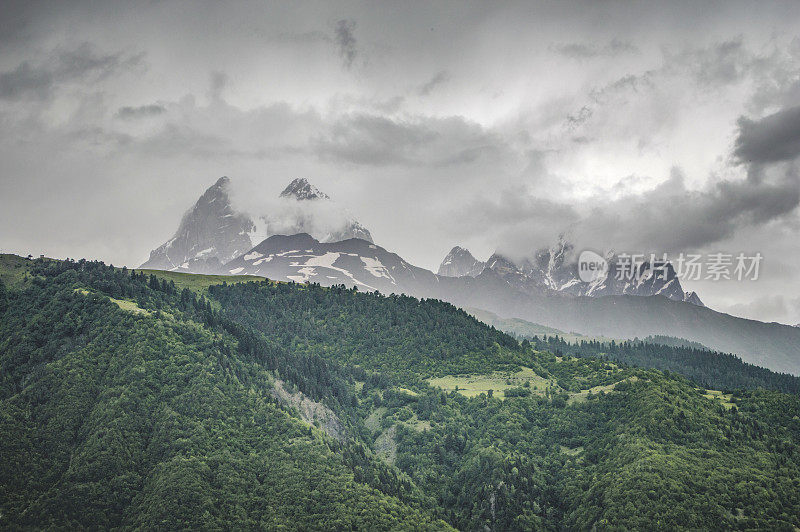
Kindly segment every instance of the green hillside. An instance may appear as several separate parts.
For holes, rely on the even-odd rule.
[[[497,530],[564,529],[790,529],[800,527],[800,397],[766,390],[709,392],[677,374],[624,366],[604,358],[559,356],[506,335],[446,303],[400,296],[387,297],[346,289],[255,281],[217,285],[211,279],[118,270],[97,263],[35,260],[22,262],[23,275],[0,272],[0,523],[0,528],[188,528],[334,530],[428,529]]]
[[[200,293],[204,293],[210,285],[220,284],[224,282],[229,283],[256,281],[264,281],[263,277],[248,275],[217,275],[195,274],[156,270],[138,269],[134,271],[145,273],[146,276],[153,275],[174,283],[179,290],[185,288]]]

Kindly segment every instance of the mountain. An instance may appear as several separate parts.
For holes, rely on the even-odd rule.
[[[353,239],[336,242],[322,242],[305,233],[291,235],[276,235],[268,238],[258,245],[224,266],[225,273],[236,275],[257,275],[276,280],[304,283],[318,283],[324,286],[340,285],[355,286],[364,291],[379,291],[387,294],[392,293],[423,294],[437,284],[439,278],[428,270],[413,266],[397,255],[365,240]]]
[[[233,210],[229,197],[230,181],[229,177],[221,177],[214,185],[207,189],[192,208],[183,217],[176,233],[171,239],[150,253],[150,258],[140,267],[150,269],[193,271],[197,273],[216,273],[220,268],[221,264],[230,260],[250,248],[252,244],[249,234],[254,230],[255,226],[249,217]]]
[[[737,318],[705,308],[695,294],[684,292],[671,264],[643,263],[636,281],[618,281],[613,260],[607,274],[587,283],[578,278],[571,245],[563,241],[518,264],[499,254],[492,255],[479,274],[456,277],[438,275],[418,267],[364,238],[341,238],[361,233],[360,225],[348,216],[335,217],[339,233],[317,220],[329,220],[329,213],[340,212],[326,196],[305,180],[294,180],[278,200],[285,209],[253,220],[232,210],[227,192],[230,181],[223,178],[204,194],[192,210],[186,214],[175,237],[158,249],[144,266],[154,269],[265,276],[275,280],[353,286],[365,291],[413,295],[422,298],[437,298],[465,308],[483,309],[505,318],[518,318],[552,328],[595,337],[632,338],[660,335],[684,338],[714,349],[739,355],[744,361],[778,371],[800,374],[800,328]],[[457,264],[469,264],[469,255],[456,251],[453,256],[468,259]],[[246,245],[245,237],[258,244]]]
[[[285,198],[293,198],[299,200],[331,199],[328,195],[322,192],[316,187],[312,185],[304,178],[296,178],[281,192],[280,197]]]
[[[800,328],[737,318],[697,305],[670,299],[661,294],[652,296],[634,295],[575,296],[563,291],[551,290],[502,256],[493,256],[479,275],[458,277],[440,276],[411,264],[398,255],[370,242],[358,239],[323,243],[307,234],[289,235],[275,235],[225,265],[223,273],[235,275],[255,275],[286,282],[318,283],[324,286],[343,285],[365,291],[379,291],[385,294],[405,294],[423,298],[435,298],[450,302],[460,307],[482,309],[506,318],[519,318],[551,328],[595,337],[632,338],[660,335],[684,338],[723,352],[735,353],[747,362],[778,371],[800,375]]]
[[[323,241],[330,242],[356,238],[372,241],[371,233],[349,214],[334,204],[330,197],[302,178],[294,179],[268,207],[270,212],[254,215],[236,210],[231,203],[231,180],[227,177],[222,177],[204,193],[192,208],[183,217],[176,233],[171,239],[150,253],[150,257],[140,268],[180,271],[198,273],[220,273],[222,265],[241,254],[271,235],[309,232]]]
[[[531,259],[526,258],[516,263],[507,257],[497,253],[491,256],[485,264],[477,261],[468,250],[459,247],[453,248],[440,267],[440,274],[456,277],[467,276],[476,277],[485,267],[493,270],[516,288],[524,292],[534,294],[544,294],[551,291],[576,296],[600,297],[612,295],[661,296],[702,306],[702,302],[696,293],[684,291],[671,263],[662,261],[644,261],[628,273],[614,255],[609,254],[605,258],[609,266],[605,273],[592,281],[585,281],[580,278],[578,270],[578,260],[573,245],[562,238],[551,247],[538,250]]]
[[[800,396],[776,391],[797,388],[797,380],[752,370],[743,388],[721,389],[736,360],[696,368],[716,387],[707,389],[677,373],[632,367],[594,356],[556,356],[558,348],[520,342],[443,301],[324,287],[165,272],[146,274],[89,262],[0,258],[0,529],[51,529],[444,530],[708,530],[793,530],[800,527],[800,452]],[[684,349],[650,352],[633,342],[616,356],[669,356],[668,364],[688,354]],[[658,297],[669,304],[708,310]]]
[[[456,246],[454,246],[444,259],[438,269],[438,275],[442,276],[455,277],[469,276],[474,277],[481,273],[486,264],[479,261],[466,249]]]
[[[304,178],[296,178],[278,196],[289,204],[279,205],[279,212],[266,214],[259,217],[256,223],[266,227],[266,233],[252,235],[254,245],[268,236],[279,234],[291,235],[301,233],[310,233],[323,242],[333,242],[356,238],[372,242],[372,237],[369,231],[348,213],[338,208],[327,194],[322,192]],[[287,205],[290,210],[285,212]]]

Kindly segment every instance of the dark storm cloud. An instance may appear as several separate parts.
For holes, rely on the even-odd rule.
[[[27,35],[30,29],[31,18],[33,14],[25,8],[26,3],[15,3],[10,1],[4,2],[0,8],[0,43],[6,44],[21,40]]]
[[[122,119],[134,119],[160,115],[166,112],[166,108],[160,104],[151,104],[136,107],[128,106],[121,107],[117,112],[115,116]]]
[[[355,20],[339,20],[336,25],[335,30],[335,41],[339,54],[341,57],[345,68],[351,67],[358,54],[356,46],[357,42],[354,33],[356,25]]]
[[[434,89],[450,80],[450,74],[446,71],[442,70],[437,73],[434,77],[420,87],[417,93],[422,96],[428,96]]]
[[[600,46],[594,44],[578,43],[572,43],[554,44],[550,46],[550,50],[566,57],[577,59],[586,59],[601,56],[608,56],[612,57],[624,54],[635,53],[639,51],[638,47],[629,42],[614,39],[607,44]]]
[[[612,249],[632,253],[677,253],[705,248],[731,237],[744,227],[758,227],[779,220],[796,211],[800,201],[800,180],[795,166],[784,164],[769,169],[752,168],[747,179],[720,181],[701,190],[691,190],[686,187],[684,175],[676,168],[669,179],[653,189],[639,194],[626,194],[614,200],[596,197],[575,205],[546,199],[520,188],[504,190],[497,199],[481,199],[456,216],[459,224],[466,228],[491,227],[497,236],[497,248],[507,255],[515,253],[518,259],[541,246],[549,245],[559,233],[567,232],[577,247],[598,250]]]
[[[613,247],[631,252],[678,252],[702,248],[714,244],[732,236],[743,227],[760,226],[783,217],[796,210],[800,202],[800,181],[795,167],[782,165],[769,170],[753,169],[745,180],[720,181],[701,190],[686,189],[683,173],[674,169],[670,179],[650,191],[636,195],[626,195],[614,201],[599,202],[583,219],[576,230],[584,246]]]
[[[792,160],[800,156],[800,106],[782,110],[776,113],[756,121],[743,117],[738,120],[739,133],[735,143],[735,149],[734,154],[741,160],[752,163],[769,163]]]
[[[128,68],[141,63],[142,55],[126,56],[122,53],[110,54],[99,54],[92,45],[85,43],[74,49],[56,51],[46,60],[36,65],[26,60],[11,70],[0,73],[0,98],[7,100],[15,100],[25,98],[45,99],[49,97],[55,85],[88,79],[102,79],[122,68]]]
[[[5,48],[21,47],[26,45],[34,35],[35,26],[43,20],[51,19],[70,9],[66,2],[50,2],[39,0],[3,0],[0,4],[0,43]]]

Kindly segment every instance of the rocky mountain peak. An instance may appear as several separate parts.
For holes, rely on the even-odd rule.
[[[142,268],[185,271],[197,273],[216,273],[224,263],[243,253],[272,235],[293,235],[301,233],[309,233],[322,242],[336,242],[356,238],[372,242],[371,233],[347,212],[330,201],[330,197],[302,178],[292,180],[280,195],[280,198],[298,200],[274,202],[261,212],[248,213],[237,210],[232,204],[230,199],[231,179],[224,175],[205,191],[190,210],[185,213],[174,236],[152,252]]]
[[[331,199],[328,195],[322,192],[316,187],[310,183],[306,178],[296,178],[281,192],[280,197],[287,198],[294,198],[298,200]]]
[[[480,274],[485,267],[485,263],[479,261],[466,249],[455,245],[443,260],[438,270],[438,275],[450,277],[458,277],[467,276],[474,277]]]
[[[230,203],[229,192],[230,178],[223,176],[204,192],[192,208],[183,215],[178,229],[172,238],[150,253],[150,258],[140,267],[153,269],[194,271],[200,273],[211,273],[223,263],[247,250],[252,244],[248,234],[254,227],[252,221],[246,216],[235,212]]]
[[[486,263],[486,268],[492,270],[509,283],[519,289],[530,293],[557,292],[567,295],[597,297],[616,295],[652,296],[659,295],[673,300],[687,302],[699,306],[704,306],[697,293],[684,291],[671,263],[662,261],[646,262],[639,265],[636,278],[628,279],[618,276],[613,254],[606,255],[610,265],[608,272],[603,276],[591,282],[583,282],[578,275],[577,257],[572,244],[561,237],[555,245],[537,251],[531,259],[525,259],[517,263],[497,254],[493,255]]]

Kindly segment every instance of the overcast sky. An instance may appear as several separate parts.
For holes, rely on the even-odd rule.
[[[713,309],[770,321],[800,323],[800,177],[800,3],[650,2],[447,3],[251,2],[0,2],[0,251],[92,258],[135,267],[174,233],[183,212],[219,177],[227,174],[252,199],[274,197],[293,177],[305,177],[356,215],[380,245],[423,267],[434,269],[453,245],[466,246],[481,260],[496,250],[519,257],[550,243],[565,231],[579,248],[636,252],[762,252],[764,259],[759,282],[689,283]]]

